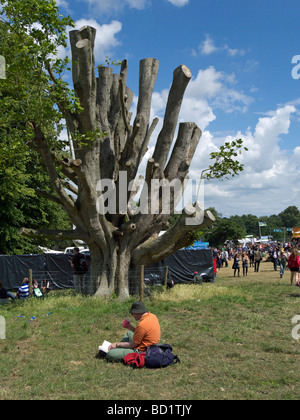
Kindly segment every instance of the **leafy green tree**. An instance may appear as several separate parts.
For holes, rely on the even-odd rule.
[[[211,246],[217,247],[221,245],[224,245],[226,241],[231,241],[238,244],[238,240],[243,238],[246,236],[246,232],[244,228],[234,221],[229,219],[220,219],[215,222],[213,226],[205,236],[205,240],[210,243]]]
[[[258,217],[250,214],[247,215],[243,215],[242,217],[243,221],[243,225],[246,230],[248,236],[249,235],[258,236],[259,231],[258,224]]]
[[[0,254],[17,254],[41,252],[38,245],[50,247],[58,242],[49,239],[37,240],[19,235],[20,228],[25,225],[31,228],[49,227],[54,228],[70,227],[70,221],[66,214],[57,203],[50,202],[44,197],[39,197],[37,193],[39,189],[50,192],[54,190],[50,186],[49,178],[44,169],[44,164],[38,157],[36,152],[29,149],[28,143],[32,138],[32,132],[30,128],[28,119],[30,112],[26,114],[29,104],[37,111],[40,101],[35,90],[35,83],[32,77],[38,73],[34,70],[26,74],[25,62],[32,58],[20,40],[18,31],[11,30],[8,25],[0,21],[0,36],[1,40],[0,53],[5,56],[7,65],[6,74],[8,78],[0,79],[0,204]],[[23,38],[27,39],[26,33]],[[29,101],[30,96],[33,100]]]
[[[299,227],[300,225],[300,212],[297,206],[289,206],[289,207],[279,214],[278,217],[280,221],[281,227]]]

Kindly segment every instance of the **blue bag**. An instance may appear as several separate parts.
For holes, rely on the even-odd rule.
[[[155,344],[146,348],[145,365],[148,368],[164,368],[168,366],[172,365],[176,363],[181,363],[178,357],[174,355],[172,351],[172,347],[168,344]]]

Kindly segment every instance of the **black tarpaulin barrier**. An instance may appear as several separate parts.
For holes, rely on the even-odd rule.
[[[161,261],[145,268],[145,277],[146,283],[152,284],[156,282],[163,282],[165,267],[168,267],[168,278],[174,281],[174,283],[187,283],[193,280],[194,276],[194,272],[198,272],[204,281],[214,281],[214,270],[212,249],[208,248],[209,249],[180,250]]]
[[[37,255],[28,255],[14,256],[0,255],[0,280],[5,288],[9,290],[18,289],[21,285],[24,277],[29,277],[29,271],[31,268],[33,275],[33,279],[36,279],[39,285],[45,278],[49,283],[51,289],[60,288],[68,288],[73,287],[73,270],[70,263],[72,258],[72,256],[65,254],[41,254]]]
[[[33,275],[33,279],[37,280],[39,286],[45,278],[50,285],[50,289],[70,288],[74,288],[73,277],[73,270],[70,263],[73,256],[65,254],[41,254],[39,255],[32,255],[12,256],[0,255],[0,280],[5,288],[8,290],[18,289],[21,285],[24,278],[29,276],[29,270],[32,269]],[[145,268],[145,284],[164,283],[164,277],[165,267],[168,267],[168,278],[174,281],[174,283],[186,283],[192,281],[194,277],[195,270],[202,276],[204,281],[213,281],[214,277],[213,257],[211,249],[180,250],[161,261]],[[90,266],[90,257],[86,256],[87,262]],[[89,270],[86,275],[86,280],[88,283],[89,275]]]

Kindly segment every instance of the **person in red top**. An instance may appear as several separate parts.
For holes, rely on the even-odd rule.
[[[291,274],[291,285],[293,285],[294,279],[295,278],[297,277],[297,273],[299,273],[300,264],[299,257],[299,253],[297,248],[293,248],[293,249],[288,261],[288,266],[290,270]]]

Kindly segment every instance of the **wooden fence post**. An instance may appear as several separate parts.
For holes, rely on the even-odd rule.
[[[168,268],[166,265],[165,270],[164,285],[167,290],[167,286],[168,274]]]
[[[141,268],[141,282],[140,293],[141,297],[140,295],[141,302],[144,302],[144,265],[142,265]]]
[[[32,269],[29,269],[29,295],[30,297],[33,293],[33,276]]]

